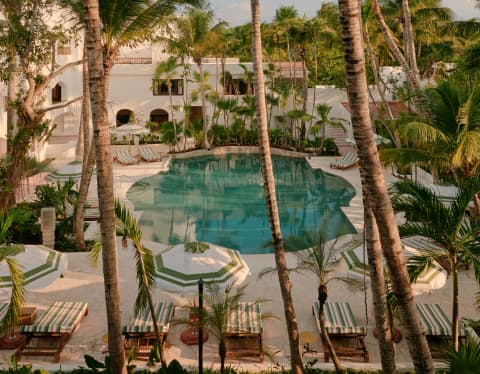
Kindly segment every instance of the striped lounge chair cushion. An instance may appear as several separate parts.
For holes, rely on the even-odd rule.
[[[8,303],[0,303],[0,321],[2,321],[6,314],[8,309]]]
[[[150,312],[150,308],[147,309],[135,317],[131,318],[128,324],[123,326],[122,331],[124,333],[154,333],[154,328],[153,323]],[[160,333],[167,334],[169,330],[170,322],[174,314],[175,306],[173,302],[160,302],[154,304],[157,322],[159,326]]]
[[[425,331],[426,335],[439,336],[451,336],[452,332],[451,325],[452,325],[451,321],[440,306],[437,304],[417,304],[417,308],[419,312]],[[463,326],[460,326],[459,336],[464,336],[465,332]]]
[[[227,323],[227,333],[239,333],[262,334],[263,330],[262,317],[260,308],[260,304],[255,302],[240,302],[237,307],[229,311],[229,317]]]
[[[349,302],[327,302],[324,306],[324,310],[327,332],[331,334],[351,334],[366,335],[367,331],[365,326],[358,326],[350,306]],[[314,303],[314,314],[316,321],[318,330],[320,333],[319,313],[320,303],[316,300]]]
[[[24,325],[20,326],[21,332],[56,333],[72,333],[85,314],[87,313],[88,306],[87,302],[54,302],[47,310],[33,325]]]

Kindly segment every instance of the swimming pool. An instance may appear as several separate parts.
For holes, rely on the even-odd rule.
[[[175,244],[197,240],[211,242],[238,250],[244,254],[272,253],[271,235],[264,194],[260,155],[228,154],[221,156],[208,156],[174,160],[168,173],[159,173],[136,182],[127,193],[127,197],[143,214],[139,222],[145,239],[166,244]],[[343,178],[331,175],[320,170],[313,170],[303,158],[273,156],[276,190],[283,238],[289,242],[292,250],[304,249],[308,245],[290,238],[305,238],[307,233],[321,233],[329,240],[344,234],[357,232],[340,208],[347,206],[355,194],[355,189]]]

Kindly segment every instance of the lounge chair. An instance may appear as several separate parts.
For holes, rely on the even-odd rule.
[[[53,356],[55,362],[59,362],[61,352],[74,332],[78,327],[81,321],[88,313],[88,306],[87,302],[66,302],[56,302],[51,305],[44,314],[39,317],[37,321],[30,325],[26,325],[20,326],[20,332],[27,336],[26,344],[20,347],[16,352],[16,357],[27,356]]]
[[[156,152],[150,147],[139,147],[139,154],[141,158],[145,161],[150,162],[160,161],[162,159],[162,155]]]
[[[341,169],[346,169],[355,166],[358,162],[359,159],[357,154],[354,152],[349,152],[345,153],[342,157],[330,163],[330,168]]]
[[[369,361],[369,354],[366,348],[364,339],[367,333],[366,326],[358,326],[349,303],[345,302],[327,302],[324,306],[324,311],[326,328],[335,350],[336,354],[340,357],[362,357],[365,363]],[[321,331],[319,317],[319,311],[320,305],[318,301],[315,301],[312,309],[320,336],[321,336]],[[323,343],[324,358],[325,362],[329,362],[330,354],[325,342]]]
[[[151,351],[156,341],[156,336],[149,308],[148,308],[138,316],[131,318],[128,324],[123,326],[122,333],[124,336],[124,343],[125,353],[128,354],[133,347],[136,352],[136,358],[144,359],[148,359]],[[174,303],[159,302],[154,305],[158,325],[160,332],[161,344],[164,344],[169,331],[170,323],[174,315],[175,309]]]
[[[440,359],[445,358],[445,353],[451,344],[452,334],[452,323],[441,307],[437,304],[421,304],[417,304],[417,309],[420,315],[429,346],[433,358]],[[465,337],[465,330],[462,322],[460,323],[459,330],[459,340],[462,341]]]
[[[131,154],[128,150],[118,150],[114,152],[114,159],[115,159],[120,163],[124,165],[127,165],[138,164],[138,161],[136,157]]]
[[[262,320],[262,316],[259,303],[253,302],[240,302],[237,308],[230,311],[227,323],[227,331],[225,335],[226,339],[226,354],[227,358],[247,357],[256,357],[262,363],[264,356],[262,344],[262,335],[263,329]]]

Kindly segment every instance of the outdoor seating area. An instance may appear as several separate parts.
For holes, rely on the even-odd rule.
[[[149,162],[153,162],[162,160],[162,155],[156,152],[150,147],[139,147],[138,150],[140,156],[142,160]]]
[[[369,362],[369,355],[365,343],[365,337],[367,333],[366,326],[358,326],[350,305],[348,302],[327,302],[324,306],[324,311],[326,328],[336,353],[338,357],[362,357],[364,362]],[[319,334],[321,337],[321,332],[319,316],[320,310],[320,303],[315,301],[312,308],[313,313]],[[330,353],[324,341],[323,343],[324,361],[329,363],[330,357]]]
[[[58,301],[54,303],[33,323],[29,325],[24,325],[20,327],[20,332],[26,336],[26,343],[17,349],[16,354],[17,358],[24,356],[52,356],[55,362],[59,362],[61,353],[63,349],[75,331],[79,326],[81,321],[88,313],[88,306],[87,302]]]
[[[130,151],[120,149],[122,150],[115,150],[113,153],[113,159],[117,161],[119,163],[125,165],[129,165],[138,164],[138,159],[130,153]]]
[[[432,355],[433,358],[438,359],[445,359],[445,352],[451,344],[452,332],[452,324],[451,320],[440,306],[439,304],[427,304],[417,303],[417,309],[420,315],[423,326]],[[459,337],[461,343],[465,338],[465,330],[462,322],[460,322]]]
[[[240,302],[236,308],[230,311],[229,318],[227,323],[226,348],[228,358],[249,357],[253,357],[257,358],[259,362],[263,362],[264,356],[262,342],[263,325],[262,324],[262,316],[259,303],[255,302]]]
[[[330,168],[337,169],[345,169],[350,168],[358,164],[359,159],[358,155],[354,152],[350,151],[346,153],[342,156],[342,157],[331,162],[330,167]]]
[[[151,317],[150,309],[148,308],[137,316],[132,317],[128,323],[122,327],[122,333],[124,336],[124,343],[125,353],[128,355],[131,350],[135,349],[135,357],[138,359],[148,359],[152,348],[156,341],[156,336],[152,318]],[[171,302],[159,302],[154,305],[156,319],[160,331],[161,344],[163,345],[166,339],[170,328],[170,324],[175,312],[175,305]]]

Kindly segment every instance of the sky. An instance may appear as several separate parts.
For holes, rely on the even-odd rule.
[[[249,22],[251,18],[250,9],[250,0],[210,0],[216,16],[220,20],[225,20],[232,26],[243,24]],[[322,0],[260,0],[261,12],[262,20],[269,21],[273,18],[274,13],[277,8],[283,5],[294,5],[300,15],[306,15],[308,19],[316,15],[316,10],[320,8]],[[455,14],[457,19],[461,19],[480,18],[480,10],[474,7],[474,0],[442,0],[442,4],[452,9]]]

